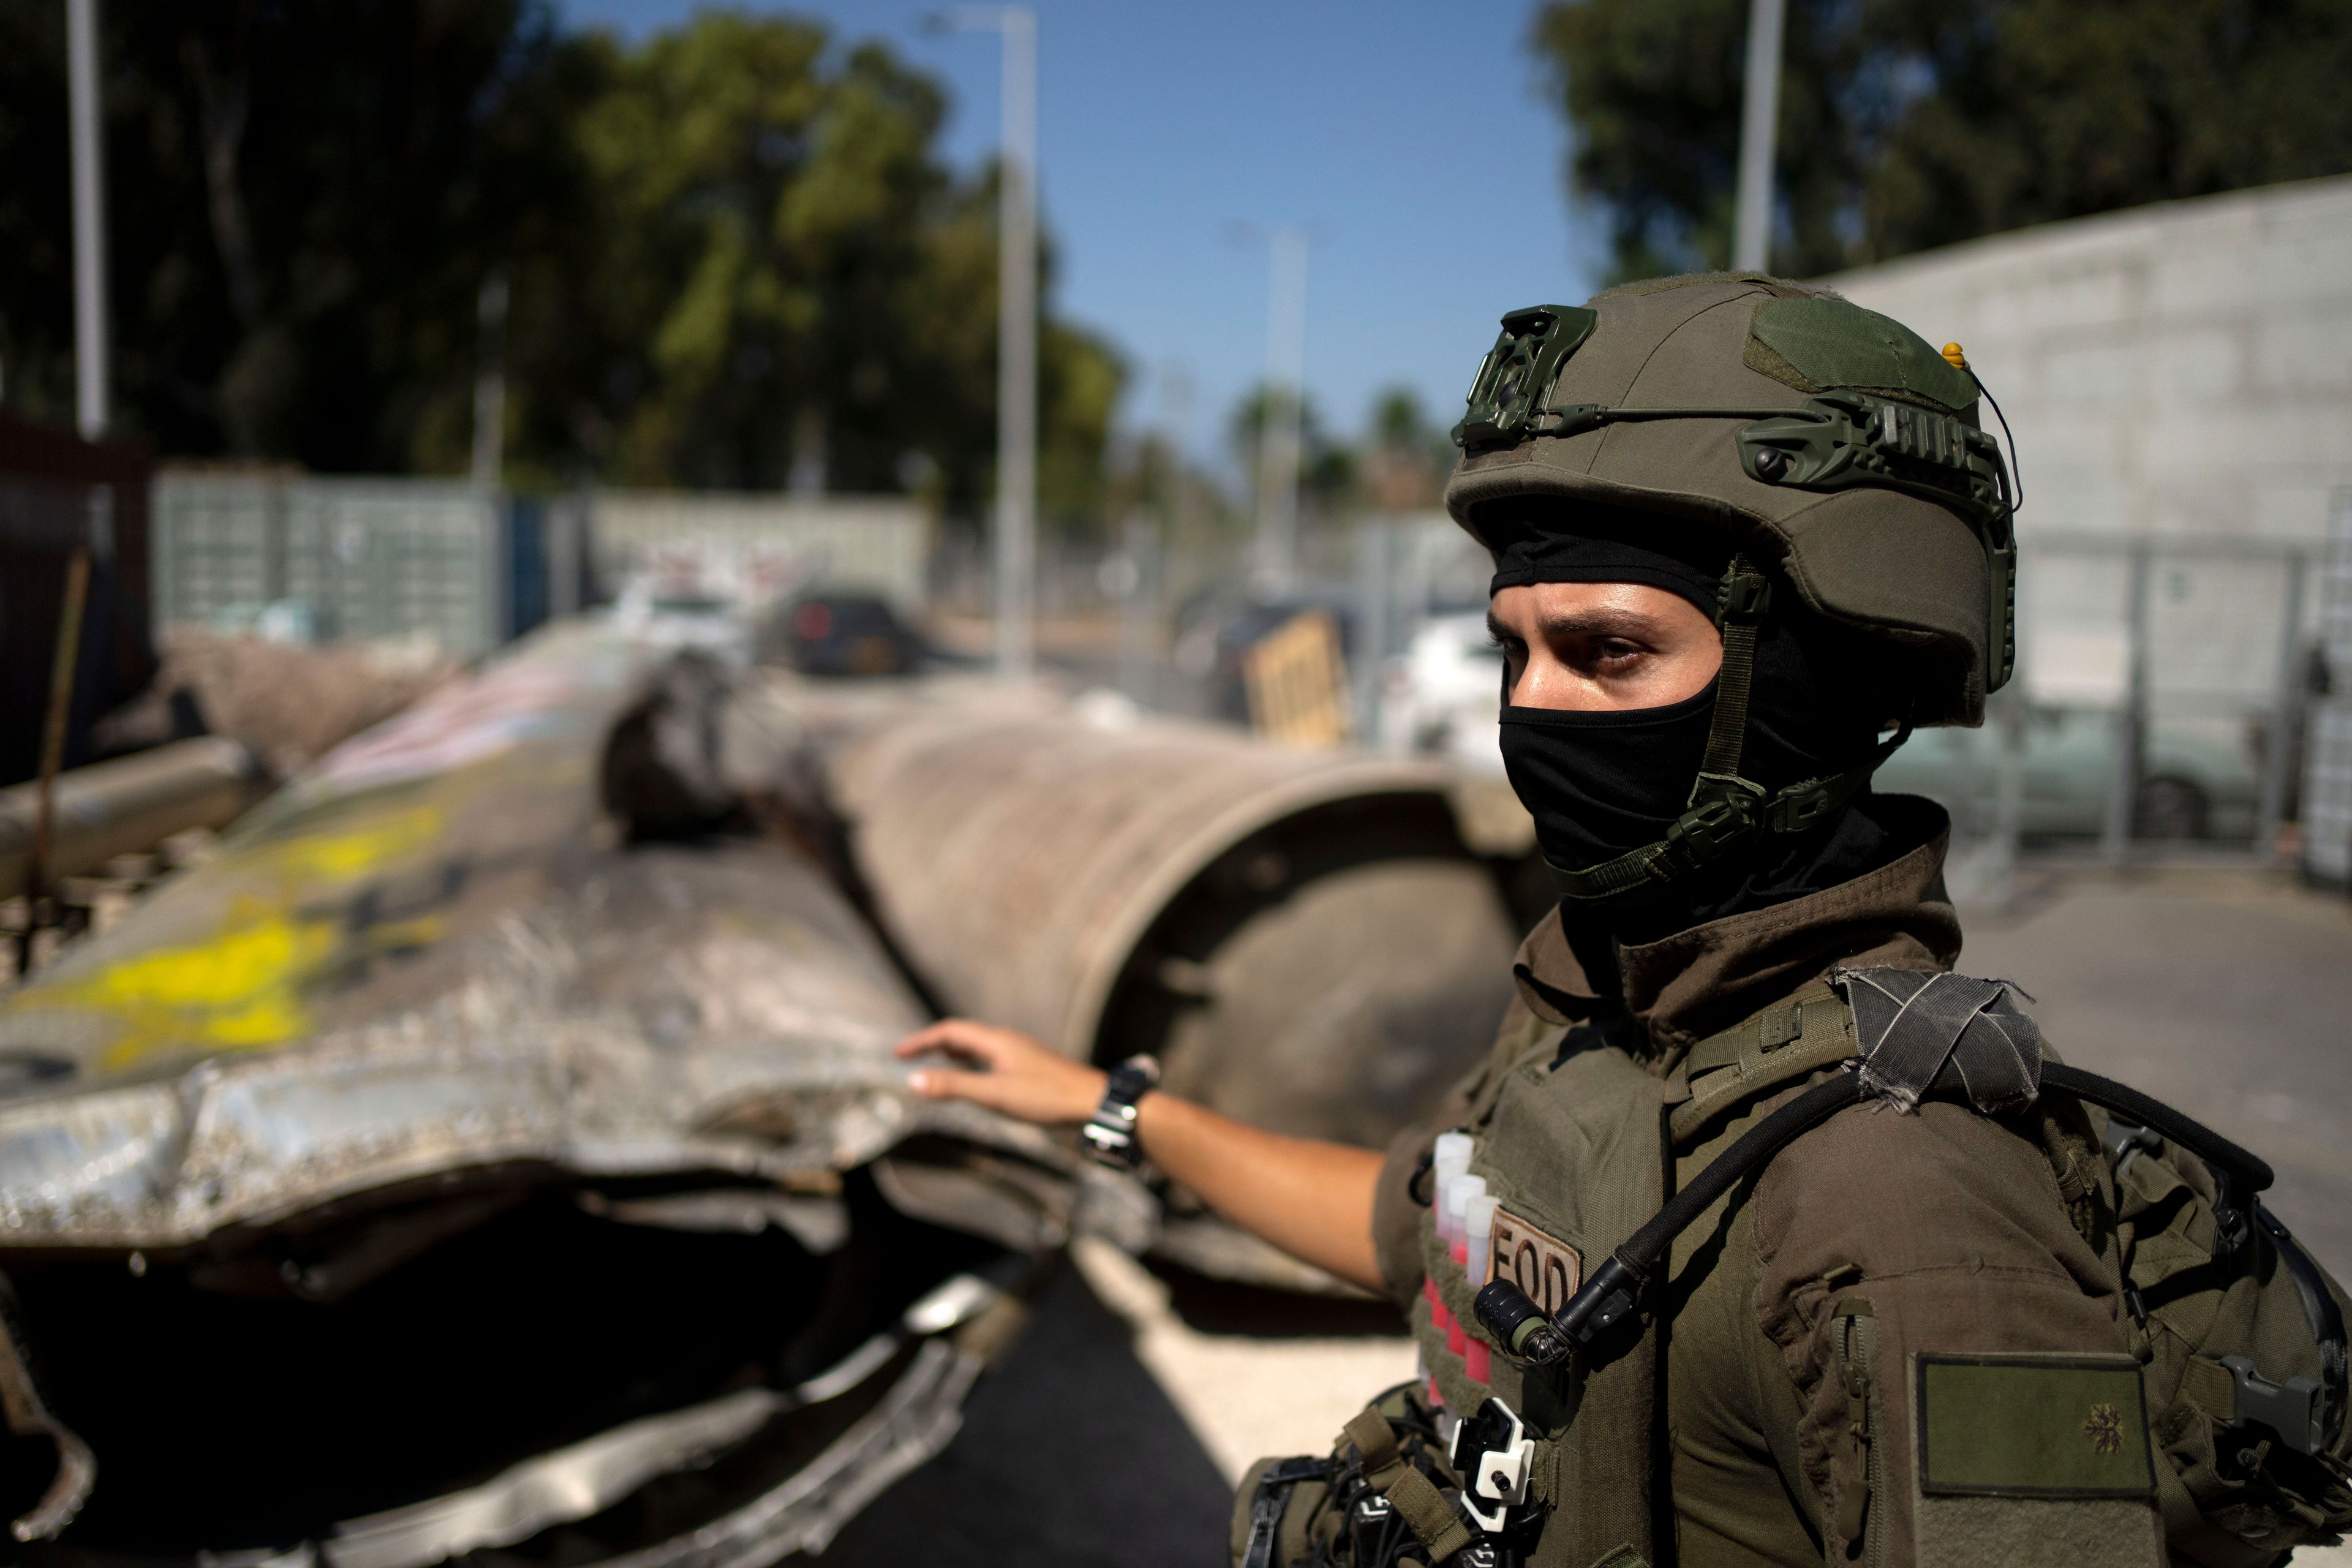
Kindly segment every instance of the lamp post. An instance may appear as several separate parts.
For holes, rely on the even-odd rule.
[[[1001,677],[1022,679],[1033,671],[1037,395],[1036,388],[1035,215],[1036,112],[1035,13],[1028,5],[962,6],[925,18],[928,31],[993,31],[1002,37],[1002,138],[1000,208],[999,451],[993,541],[996,666]]]
[[[97,0],[66,0],[76,338],[77,422],[79,433],[87,441],[101,439],[107,427],[109,399],[100,110],[98,81]]]
[[[1302,445],[1307,266],[1310,232],[1303,224],[1266,230],[1237,219],[1227,226],[1228,237],[1244,245],[1266,240],[1270,256],[1266,363],[1255,485],[1255,535],[1251,552],[1253,573],[1277,593],[1289,589],[1297,570],[1297,496]]]
[[[1306,289],[1308,236],[1306,227],[1292,225],[1271,233],[1265,426],[1262,439],[1256,520],[1260,564],[1286,591],[1297,572],[1297,494],[1301,455]]]
[[[1731,265],[1735,270],[1762,271],[1767,269],[1772,215],[1779,98],[1782,66],[1785,0],[1751,0]]]
[[[505,340],[509,301],[509,281],[503,268],[488,274],[478,291],[478,355],[470,478],[475,488],[486,494],[496,492],[502,479],[506,395],[504,369]]]

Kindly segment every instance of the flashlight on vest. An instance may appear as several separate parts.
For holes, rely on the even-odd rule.
[[[1496,1279],[1479,1289],[1473,1300],[1475,1314],[1491,1340],[1514,1358],[1535,1364],[1549,1364],[1566,1355],[1569,1346],[1557,1336],[1539,1307],[1514,1282],[1507,1279]]]
[[[1513,1280],[1499,1278],[1480,1289],[1474,1300],[1474,1311],[1491,1338],[1516,1358],[1534,1365],[1549,1365],[1564,1359],[1575,1349],[1587,1345],[1632,1313],[1643,1285],[1643,1278],[1616,1257],[1608,1258],[1556,1315],[1548,1318]]]

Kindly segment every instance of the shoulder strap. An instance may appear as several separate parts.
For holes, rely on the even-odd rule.
[[[1852,1010],[1826,981],[1818,981],[1694,1046],[1682,1065],[1692,1097],[1672,1111],[1668,1129],[1674,1145],[1683,1147],[1726,1112],[1748,1103],[1770,1090],[1857,1054]]]
[[[1546,1320],[1508,1279],[1484,1288],[1473,1306],[1495,1341],[1520,1359],[1539,1363],[1560,1361],[1630,1318],[1675,1237],[1739,1183],[1759,1171],[1786,1145],[1848,1106],[1894,1092],[1873,1079],[1866,1053],[1854,1056],[1854,1068],[1821,1082],[1748,1129],[1602,1262],[1559,1312]],[[2202,1124],[2118,1082],[2039,1057],[2032,1064],[2036,1090],[2055,1090],[2105,1107],[2196,1153],[2215,1170],[2221,1200],[2216,1205],[2217,1237],[2250,1232],[2260,1211],[2253,1195],[2270,1186],[2274,1176],[2267,1163]],[[1952,1049],[1927,1076],[1899,1086],[1919,1096],[1978,1104],[1969,1084],[1972,1063],[1961,1050]],[[1743,1025],[1701,1044],[1707,1059],[1736,1068],[1748,1047]],[[1752,1072],[1734,1087],[1753,1093],[1770,1077],[1788,1081],[1778,1068]],[[1711,1110],[1691,1119],[1693,1128],[1742,1095],[1717,1094],[1709,1084]],[[1760,1060],[1771,1008],[1755,1019],[1754,1047]],[[1950,1042],[1957,1048],[1968,1036],[1960,1029]]]

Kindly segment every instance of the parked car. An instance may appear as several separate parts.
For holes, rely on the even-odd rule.
[[[2136,837],[2185,840],[2252,838],[2259,813],[2259,777],[2246,749],[2203,726],[2162,722],[2153,725],[2145,745],[2133,815]],[[2054,705],[2032,710],[2024,720],[2021,777],[2021,835],[2029,839],[2095,838],[2105,830],[2117,759],[2117,724],[2113,710]],[[1881,769],[1874,782],[1881,791],[1918,794],[1941,801],[1966,824],[1990,825],[1996,812],[2003,731],[1996,723],[1979,730],[1942,729],[1918,732]]]
[[[803,673],[824,676],[901,675],[913,672],[928,661],[929,650],[923,637],[900,616],[891,604],[878,595],[849,592],[820,592],[801,596],[788,604],[771,625],[767,650]]]
[[[611,618],[626,637],[651,647],[680,652],[698,652],[719,660],[730,668],[741,668],[749,659],[750,647],[743,605],[732,598],[685,584],[640,578],[628,584],[614,602]]]
[[[1497,727],[1501,696],[1502,654],[1488,632],[1483,613],[1463,613],[1430,617],[1415,630],[1403,655],[1391,661],[1382,680],[1379,722],[1381,742],[1387,750],[1441,756],[1484,770],[1502,770]]]

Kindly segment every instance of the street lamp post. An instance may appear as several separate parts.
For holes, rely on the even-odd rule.
[[[1735,270],[1762,271],[1767,269],[1772,214],[1779,101],[1782,67],[1785,0],[1751,0],[1731,265]]]
[[[1301,457],[1306,287],[1308,233],[1304,226],[1276,228],[1270,236],[1271,264],[1265,426],[1262,435],[1256,512],[1258,564],[1284,591],[1289,589],[1297,570],[1297,494]]]
[[[993,542],[996,665],[1001,677],[1024,679],[1034,668],[1037,381],[1035,225],[1036,109],[1035,13],[1029,5],[960,7],[926,19],[931,30],[993,31],[1002,36],[1002,138],[1000,209],[999,452]]]
[[[67,0],[68,67],[76,333],[77,422],[79,434],[87,440],[101,439],[107,427],[109,398],[100,110],[98,77],[97,0]]]

